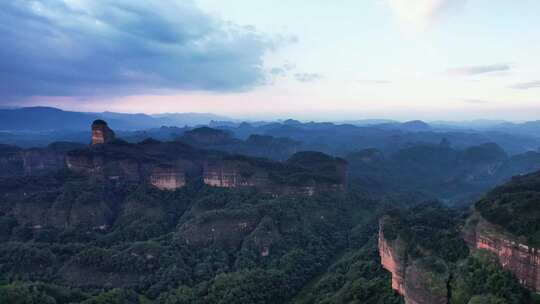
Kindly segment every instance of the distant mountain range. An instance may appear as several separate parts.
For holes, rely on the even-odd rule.
[[[91,122],[97,119],[106,119],[113,128],[126,131],[156,128],[163,126],[191,126],[207,124],[214,120],[231,120],[230,118],[206,113],[170,113],[157,115],[137,114],[131,114],[108,112],[98,113],[65,111],[60,109],[49,107],[26,107],[28,108],[6,109],[0,109],[0,131],[5,131],[9,132],[18,131],[50,132],[55,131],[86,131]]]
[[[142,113],[134,114],[111,112],[85,112],[67,111],[52,107],[40,107],[10,108],[0,109],[0,131],[14,132],[33,131],[45,132],[66,130],[73,131],[86,131],[90,123],[96,119],[103,119],[108,121],[112,128],[118,130],[129,131],[149,129],[164,126],[173,126],[178,127],[202,125],[234,127],[239,126],[242,122],[231,118],[210,113],[167,113],[151,115]],[[426,122],[419,120],[404,122],[385,119],[368,119],[362,120],[335,122],[339,125],[369,126],[384,129],[392,129],[415,132],[434,130],[446,131],[460,129],[465,130],[498,131],[540,137],[540,120],[520,123],[516,123],[500,120],[443,121]],[[296,126],[304,124],[297,120],[290,119],[286,120],[248,122],[253,126],[269,125],[275,123],[290,126]],[[311,124],[320,126],[325,123],[307,122]]]
[[[174,140],[193,128],[199,126],[207,126],[229,132],[233,138],[247,140],[252,135],[271,136],[277,138],[287,138],[300,143],[303,148],[342,156],[355,151],[368,148],[375,148],[390,152],[409,146],[419,144],[437,144],[443,140],[450,141],[453,147],[460,149],[486,143],[496,143],[511,155],[538,150],[540,146],[540,121],[518,123],[480,120],[464,122],[435,121],[429,122],[418,120],[403,122],[388,120],[361,120],[345,122],[302,122],[294,119],[267,121],[251,121],[247,122],[207,113],[167,113],[154,115],[105,112],[100,113],[67,111],[49,107],[28,107],[30,108],[0,109],[0,144],[9,144],[24,147],[34,147],[45,146],[56,141],[87,143],[90,131],[89,126],[96,119],[106,120],[119,136],[130,142],[138,142],[150,137],[159,140]]]

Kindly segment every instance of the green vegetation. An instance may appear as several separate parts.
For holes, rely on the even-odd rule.
[[[286,303],[308,283],[324,271],[337,254],[346,250],[353,239],[348,236],[354,226],[375,216],[378,202],[355,189],[345,193],[325,193],[313,197],[293,196],[272,197],[252,189],[234,190],[212,188],[194,182],[174,192],[160,191],[153,187],[112,181],[106,182],[65,172],[57,172],[43,176],[6,179],[1,185],[0,224],[3,228],[0,249],[0,295],[1,303],[10,303],[17,299],[26,303]],[[385,276],[375,284],[393,296]],[[375,296],[377,287],[356,282],[356,288],[365,288]]]
[[[386,239],[391,240],[398,238],[403,241],[406,246],[404,253],[414,259],[422,258],[427,256],[439,258],[445,261],[454,262],[466,257],[469,253],[465,243],[461,238],[458,225],[461,221],[462,217],[458,212],[450,209],[437,202],[428,202],[420,204],[409,209],[401,209],[390,211],[383,221],[383,233]]]
[[[451,282],[451,299],[450,304],[474,304],[472,303],[505,304],[540,303],[532,300],[529,292],[523,288],[509,272],[503,270],[498,264],[496,257],[487,252],[478,252],[478,253],[457,264],[456,267],[453,280]]]
[[[391,288],[390,274],[382,268],[377,247],[378,220],[384,213],[383,230],[386,239],[404,241],[406,260],[434,283],[426,289],[439,293],[448,285],[451,303],[535,303],[509,273],[503,271],[489,258],[482,256],[471,257],[459,233],[465,215],[436,202],[427,202],[424,195],[416,193],[369,194],[353,183],[346,192],[319,193],[311,197],[296,195],[273,195],[253,189],[221,189],[204,186],[201,181],[189,180],[187,186],[175,191],[161,191],[144,183],[82,176],[65,170],[31,177],[0,179],[0,303],[167,303],[219,304],[240,303],[285,303],[308,304],[354,303],[397,304],[403,301]],[[298,153],[284,163],[240,156],[225,156],[218,152],[204,152],[209,159],[246,163],[246,174],[254,168],[268,172],[269,177],[288,185],[302,184],[308,181],[342,182],[341,160],[315,152]],[[535,189],[540,189],[540,183],[524,178],[520,181],[494,191],[477,205],[486,218],[505,222],[517,233],[533,239],[538,227]],[[94,156],[135,159],[143,164],[152,164],[159,160],[174,161],[173,155],[182,155],[197,159],[198,151],[182,144],[147,141],[139,145],[116,142],[110,145],[72,153],[81,157]],[[507,219],[505,212],[523,218],[525,224]],[[441,155],[449,148],[437,148]]]
[[[380,262],[375,228],[377,227],[374,222],[368,225],[363,225],[351,231],[351,237],[358,239],[368,239],[353,245],[345,251],[343,255],[328,268],[323,275],[317,278],[309,285],[294,299],[293,303],[298,304],[370,303],[377,304],[395,304],[402,303],[402,299],[391,289],[391,277],[390,273],[383,269]]]
[[[476,208],[481,214],[485,218],[490,222],[498,225],[510,232],[519,237],[524,237],[528,244],[540,248],[540,173],[534,173],[529,175],[521,176],[513,178],[511,182],[496,188],[490,192],[481,200],[476,204]]]
[[[471,256],[459,234],[459,230],[464,218],[461,214],[438,203],[424,203],[405,210],[392,210],[383,220],[383,233],[386,239],[391,240],[400,239],[404,245],[405,262],[409,265],[421,265],[420,269],[424,269],[426,274],[435,275],[433,282],[444,279],[441,284],[435,284],[434,287],[447,285],[450,304],[493,303],[515,304],[520,303],[540,303],[539,301],[533,299],[531,293],[521,286],[511,273],[502,269],[498,263],[497,258],[486,252],[481,251]]]

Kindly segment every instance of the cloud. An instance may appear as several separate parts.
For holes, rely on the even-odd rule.
[[[511,88],[516,89],[524,90],[536,88],[540,88],[540,81],[534,81],[530,82],[518,83],[511,86]]]
[[[367,80],[362,80],[358,81],[359,83],[369,85],[384,85],[391,84],[392,82],[388,80],[375,80],[365,79]]]
[[[386,0],[390,7],[394,12],[405,24],[410,25],[419,30],[425,30],[436,22],[447,11],[461,7],[464,4],[465,0]]]
[[[475,75],[492,73],[497,72],[503,72],[511,70],[511,66],[506,64],[492,64],[494,65],[473,66],[469,66],[450,69],[447,70],[447,74],[454,76],[471,76]]]
[[[318,80],[322,78],[323,77],[319,74],[313,73],[298,73],[294,74],[294,76],[297,81],[304,82],[304,83],[317,81]]]
[[[280,39],[271,39],[253,29],[221,21],[203,12],[190,0],[179,1],[83,0],[15,0],[0,2],[0,78],[0,97],[115,95],[185,90],[228,91],[246,90],[265,83],[266,72],[263,66],[263,56],[280,45]]]
[[[295,65],[289,62],[285,62],[282,66],[275,67],[270,69],[269,71],[270,75],[278,77],[283,77],[287,76],[288,73],[296,68]]]
[[[477,99],[462,99],[463,102],[470,104],[485,104],[489,103],[489,101]]]

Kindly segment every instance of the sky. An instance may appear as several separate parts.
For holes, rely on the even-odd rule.
[[[257,119],[294,118],[305,120],[351,120],[373,118],[447,120],[489,119],[530,120],[540,118],[540,0],[507,1],[497,0],[229,0],[37,0],[14,0],[0,2],[0,106],[9,107],[41,105],[54,106],[69,110],[159,113],[168,112],[209,112],[237,118]]]

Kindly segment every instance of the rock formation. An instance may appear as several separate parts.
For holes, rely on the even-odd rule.
[[[108,143],[114,141],[115,137],[115,132],[110,129],[105,121],[101,120],[95,120],[92,125],[92,145],[103,144]]]
[[[11,146],[4,145],[0,145],[0,177],[6,177],[30,175],[38,174],[47,171],[53,171],[66,168],[66,154],[70,151],[84,146],[84,145],[73,143],[57,142],[43,148],[37,148],[23,149]]]
[[[158,188],[162,190],[175,190],[184,186],[186,182],[185,173],[180,168],[169,166],[158,166],[153,169],[151,174],[149,178],[151,184]]]
[[[347,163],[339,158],[334,158],[319,152],[305,152],[297,153],[284,163],[267,159],[228,154],[218,151],[195,148],[180,141],[170,142],[161,142],[153,140],[146,140],[137,144],[132,144],[115,138],[114,133],[103,120],[96,120],[92,125],[92,146],[88,147],[64,143],[52,145],[46,149],[22,149],[8,146],[0,147],[0,169],[3,168],[6,176],[32,175],[40,171],[66,168],[74,172],[99,180],[135,183],[148,183],[162,190],[173,190],[183,187],[188,180],[203,180],[206,185],[227,188],[255,187],[260,191],[272,195],[297,194],[311,196],[317,193],[329,191],[341,191],[345,189],[347,174]],[[215,133],[209,128],[195,130],[190,136],[212,142],[223,138],[226,134],[222,132]]]
[[[319,152],[301,152],[294,155],[287,162],[273,162],[268,160],[238,156],[234,156],[205,162],[203,166],[203,177],[205,184],[216,187],[230,188],[249,187],[256,187],[260,191],[275,195],[296,194],[311,196],[317,193],[332,191],[342,191],[346,188],[347,172],[347,163],[339,158],[334,158]]]
[[[479,213],[475,213],[468,221],[464,231],[464,238],[469,246],[473,250],[487,250],[497,255],[500,265],[514,274],[521,284],[531,290],[536,292],[540,292],[540,250],[536,248],[531,247],[512,234],[484,219]]]
[[[268,178],[266,172],[263,171],[242,160],[229,160],[221,160],[217,162],[206,162],[203,166],[203,179],[205,184],[216,187],[230,188],[245,187],[252,187],[257,186],[262,187],[268,184]]]
[[[405,245],[401,243],[398,239],[391,241],[386,239],[383,233],[382,225],[381,223],[379,230],[379,237],[378,241],[379,251],[382,266],[392,274],[392,288],[401,295],[405,295],[404,281],[406,261]]]
[[[438,263],[438,261],[427,258],[413,259],[409,257],[406,251],[408,245],[399,238],[391,240],[387,239],[384,234],[384,219],[382,219],[380,224],[379,233],[379,250],[382,266],[392,274],[392,288],[401,295],[403,296],[406,304],[448,304],[447,293],[448,295],[447,284],[449,277],[448,271],[444,263]]]

